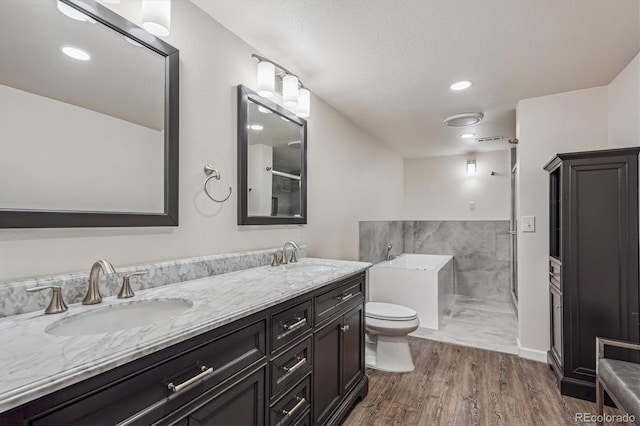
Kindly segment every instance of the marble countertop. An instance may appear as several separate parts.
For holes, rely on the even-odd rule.
[[[293,298],[369,268],[371,263],[304,258],[291,268],[264,266],[136,292],[135,297],[130,299],[105,298],[102,304],[87,306],[80,304],[71,305],[65,314],[46,315],[40,311],[0,319],[0,413],[129,362]],[[85,312],[117,305],[152,299],[188,299],[194,305],[183,313],[161,321],[115,332],[82,336],[56,336],[45,333],[45,329],[56,322]],[[331,265],[318,269],[312,265]]]

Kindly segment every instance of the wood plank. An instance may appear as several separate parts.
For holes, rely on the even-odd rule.
[[[368,369],[369,383],[369,392],[366,398],[354,407],[343,425],[347,426],[376,425],[548,425],[554,426],[582,424],[574,422],[575,413],[596,413],[596,406],[592,403],[560,395],[554,376],[546,364],[523,359],[513,355],[411,337],[409,341],[416,368],[413,372],[404,374],[389,373]],[[605,413],[610,414],[624,414],[620,411],[607,406]]]

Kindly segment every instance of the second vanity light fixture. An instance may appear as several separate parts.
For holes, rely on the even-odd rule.
[[[283,105],[295,112],[296,116],[307,119],[310,115],[310,91],[304,87],[296,75],[290,72],[285,68],[278,64],[254,53],[252,57],[258,61],[257,72],[257,93],[261,96],[267,98],[273,97],[276,92],[276,77],[281,78],[282,96]]]

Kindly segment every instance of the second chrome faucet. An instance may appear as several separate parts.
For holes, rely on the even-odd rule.
[[[101,270],[105,274],[111,274],[116,272],[115,269],[111,263],[102,259],[97,261],[92,265],[89,276],[89,282],[86,295],[82,302],[83,304],[88,305],[97,304],[102,302],[102,298],[99,287],[99,275]]]

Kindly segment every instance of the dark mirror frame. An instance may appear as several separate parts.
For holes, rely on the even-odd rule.
[[[179,126],[179,51],[170,45],[93,0],[60,0],[64,3],[79,10],[108,27],[130,38],[165,57],[165,89],[164,192],[164,213],[77,211],[26,210],[0,209],[0,228],[61,228],[84,227],[127,227],[178,226],[178,207]]]
[[[271,225],[294,224],[307,224],[307,121],[298,117],[293,113],[278,105],[260,96],[255,92],[242,85],[238,85],[238,148],[238,225]],[[248,216],[248,127],[248,111],[249,101],[269,109],[274,113],[286,118],[301,127],[301,186],[300,190],[301,204],[301,216]]]

